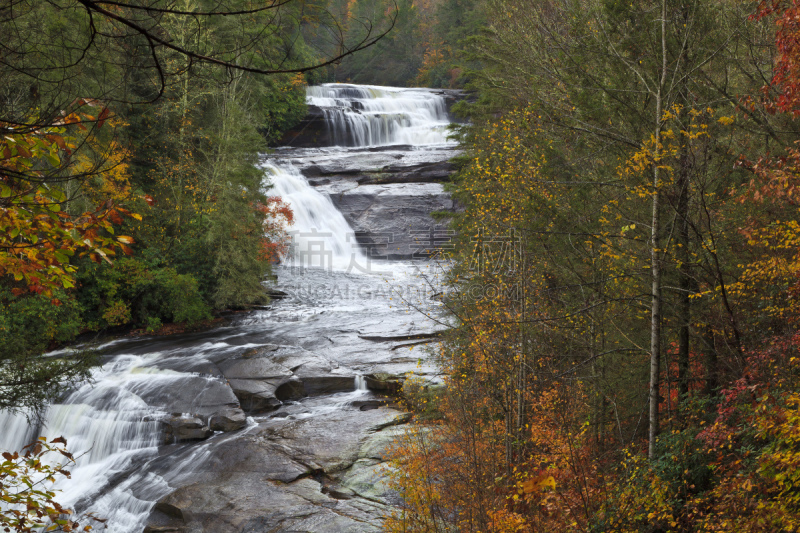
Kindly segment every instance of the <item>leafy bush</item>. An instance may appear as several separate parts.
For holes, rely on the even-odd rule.
[[[20,410],[41,408],[43,402],[59,397],[70,383],[85,379],[95,358],[91,352],[83,351],[48,357],[41,356],[42,353],[72,339],[79,333],[81,327],[78,303],[59,290],[53,292],[54,299],[34,294],[15,296],[7,289],[0,291],[0,409]]]
[[[150,266],[140,259],[124,258],[116,261],[114,265],[88,265],[82,269],[79,279],[81,285],[78,297],[84,314],[84,320],[90,329],[101,329],[106,327],[129,324],[149,327],[166,322],[194,323],[211,317],[210,310],[201,295],[195,278],[187,274],[178,274],[173,268],[161,266]]]

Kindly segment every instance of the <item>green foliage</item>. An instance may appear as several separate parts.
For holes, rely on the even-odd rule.
[[[358,22],[376,17],[376,13],[397,8],[395,25],[389,35],[359,55],[345,58],[336,69],[336,80],[392,86],[406,86],[412,83],[422,62],[422,45],[420,31],[418,10],[411,0],[401,0],[393,4],[388,2],[376,2],[372,0],[358,0],[350,5],[349,12],[351,17],[349,38],[354,41],[361,39],[368,28]]]
[[[0,408],[15,411],[38,410],[44,402],[56,399],[73,383],[85,380],[96,357],[91,351],[76,351],[50,357],[41,357],[43,352],[75,337],[83,329],[78,302],[63,292],[55,290],[54,295],[61,305],[54,305],[52,298],[39,295],[14,296],[8,288],[0,289]]]
[[[119,259],[114,265],[87,265],[81,269],[78,279],[80,284],[77,300],[83,311],[83,320],[89,329],[100,329],[127,324],[151,327],[156,321],[167,322],[193,323],[210,318],[210,309],[200,294],[197,282],[192,276],[178,273],[172,268],[164,266],[152,266],[134,258]]]
[[[256,80],[255,95],[256,102],[255,109],[256,126],[258,131],[267,142],[273,143],[277,141],[283,133],[298,124],[307,112],[305,100],[305,87],[301,76],[283,76]]]
[[[444,417],[440,407],[441,396],[445,393],[446,388],[443,384],[435,385],[425,382],[423,379],[409,375],[403,384],[402,393],[408,407],[414,411],[418,420],[427,421],[441,420]]]
[[[483,63],[467,53],[469,42],[484,32],[488,22],[486,11],[487,2],[483,0],[443,0],[434,4],[434,22],[427,38],[427,46],[417,79],[420,86],[462,88],[468,85],[475,74],[483,68]]]
[[[321,62],[322,43],[335,55],[341,51],[334,43],[339,25],[326,6],[293,1],[226,14],[237,3],[222,5],[204,0],[164,5],[155,10],[135,2],[107,10],[95,2],[21,0],[0,8],[0,34],[4,36],[0,71],[0,217],[0,409],[34,407],[63,393],[70,382],[85,377],[91,357],[75,354],[44,359],[38,354],[73,340],[81,332],[140,324],[152,331],[167,322],[193,323],[210,317],[212,310],[266,301],[261,282],[269,270],[269,239],[281,239],[283,223],[269,211],[262,171],[257,167],[260,154],[306,114],[303,71]],[[274,72],[272,76],[245,74],[242,69]]]

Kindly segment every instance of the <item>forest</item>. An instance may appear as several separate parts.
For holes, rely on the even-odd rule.
[[[797,141],[799,29],[796,3],[769,0],[756,3],[690,1],[632,2],[537,2],[488,0],[457,11],[481,21],[450,41],[429,48],[420,72],[421,80],[443,83],[442,70],[473,92],[473,102],[462,105],[472,124],[460,132],[465,151],[450,190],[465,208],[452,222],[460,239],[453,254],[448,305],[460,323],[434,355],[449,377],[441,388],[406,385],[419,422],[398,447],[394,482],[405,502],[386,523],[388,531],[552,531],[679,532],[688,531],[772,532],[797,530],[800,519],[798,492],[798,340]]]
[[[6,0],[0,7],[0,110],[0,409],[37,409],[72,382],[84,379],[95,360],[90,352],[41,360],[40,353],[94,333],[196,327],[225,309],[245,309],[268,299],[260,284],[282,247],[292,210],[263,187],[257,158],[305,115],[305,85],[331,81],[465,89],[468,96],[456,109],[468,123],[455,129],[463,150],[448,189],[464,209],[448,219],[458,238],[440,259],[448,265],[445,304],[459,323],[430,354],[448,376],[440,387],[407,380],[403,392],[416,418],[396,447],[391,480],[401,502],[384,524],[391,532],[787,532],[800,530],[800,246],[800,152],[797,147],[800,106],[800,6],[788,1],[669,0],[628,2],[617,0],[367,0],[265,3],[199,0],[114,2]],[[44,503],[23,517],[3,517],[12,528],[59,508],[52,495],[25,496]],[[20,462],[10,454],[0,466],[0,483]]]

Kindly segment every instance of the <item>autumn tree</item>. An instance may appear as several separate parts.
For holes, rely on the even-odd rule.
[[[632,348],[646,351],[650,359],[650,452],[659,431],[660,382],[668,347],[676,340],[680,387],[685,398],[688,354],[697,346],[732,347],[726,355],[736,359],[742,339],[729,300],[726,304],[725,288],[732,278],[714,245],[701,251],[717,230],[707,223],[710,210],[701,198],[691,196],[703,188],[703,194],[724,194],[725,188],[743,178],[743,172],[725,171],[713,185],[706,180],[712,167],[734,169],[738,152],[729,148],[733,142],[751,142],[745,130],[734,127],[712,136],[710,143],[683,135],[680,148],[665,158],[665,131],[688,132],[696,113],[712,112],[708,125],[733,114],[739,103],[737,93],[749,92],[763,80],[769,64],[768,49],[751,46],[764,36],[763,26],[748,24],[747,11],[699,2],[625,5],[613,2],[526,6],[513,2],[496,2],[491,10],[491,24],[483,39],[475,39],[472,51],[487,64],[478,87],[485,87],[484,98],[475,110],[488,112],[517,105],[533,105],[559,156],[551,162],[551,173],[568,177],[600,198],[611,200],[627,194],[619,186],[642,192],[611,218],[604,217],[595,234],[621,243],[640,243],[637,255],[649,261],[649,276],[645,279],[639,262],[625,276],[637,285],[637,306],[643,305],[642,294],[649,294],[650,333],[645,340],[639,326],[623,340]],[[727,318],[716,334],[702,333],[717,326],[703,326],[694,311],[699,301],[691,297],[702,277],[718,288],[716,305]],[[649,178],[643,171],[638,175],[639,183],[621,183],[617,169],[641,150],[647,153]],[[757,129],[770,139],[777,136],[779,121],[760,111],[748,116],[747,129]],[[723,342],[706,340],[722,334]]]

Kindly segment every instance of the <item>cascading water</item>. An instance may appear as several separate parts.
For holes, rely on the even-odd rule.
[[[355,234],[342,215],[335,207],[328,196],[323,195],[310,186],[297,168],[288,163],[276,165],[268,161],[262,164],[267,171],[273,189],[269,193],[274,193],[290,205],[293,213],[294,221],[289,230],[292,241],[285,263],[293,267],[316,267],[340,270],[352,270],[354,266],[364,264],[364,255],[356,243]]]
[[[450,124],[444,97],[429,90],[342,84],[326,84],[307,87],[307,104],[319,107],[325,115],[326,126],[332,134],[335,146],[365,148],[377,146],[406,145],[421,147],[432,145],[452,145],[447,129]],[[291,252],[284,262],[290,266],[333,268],[338,270],[361,271],[369,262],[357,244],[354,232],[329,198],[310,186],[298,168],[279,157],[263,163],[273,187],[272,191],[291,206],[294,214],[294,222],[289,230],[292,237]]]
[[[446,143],[449,121],[445,99],[427,90],[341,84],[326,84],[307,88],[307,103],[319,107],[323,112],[335,145],[361,147],[394,145],[398,144],[413,145],[425,145]]]
[[[133,468],[157,457],[163,436],[160,420],[167,414],[157,406],[158,401],[148,403],[145,399],[156,397],[186,381],[186,374],[170,370],[163,370],[150,366],[163,355],[157,351],[144,355],[123,354],[93,371],[92,380],[66,396],[61,403],[51,405],[42,416],[41,434],[51,439],[62,435],[76,459],[75,464],[64,467],[72,474],[70,479],[62,479],[53,487],[60,492],[58,502],[69,508],[81,507],[108,521],[111,531],[133,532],[141,529],[141,525],[150,513],[154,500],[170,492],[170,485],[165,478],[152,472],[131,473]],[[4,450],[18,450],[35,439],[40,425],[31,425],[23,414],[0,413],[0,424],[4,430],[0,437],[0,448]],[[80,502],[92,501],[88,510]],[[124,475],[123,480],[115,484],[115,478]],[[183,467],[198,459],[193,456]],[[175,471],[181,472],[180,464],[176,462]],[[59,456],[48,460],[63,460]]]
[[[106,363],[93,371],[92,381],[77,388],[47,410],[41,424],[29,424],[24,416],[0,413],[0,450],[18,450],[41,434],[49,439],[64,435],[78,462],[68,468],[73,478],[58,481],[58,502],[106,519],[105,530],[117,533],[141,533],[157,501],[185,484],[215,459],[215,447],[284,421],[291,424],[331,418],[336,431],[350,431],[337,417],[344,411],[360,413],[357,406],[371,397],[363,374],[389,369],[399,373],[418,368],[416,358],[395,358],[400,352],[367,340],[370,330],[391,331],[414,336],[424,321],[417,317],[417,326],[393,301],[388,279],[361,275],[368,259],[356,242],[353,230],[328,196],[310,185],[299,169],[319,161],[332,161],[341,166],[356,161],[381,168],[411,154],[405,146],[401,152],[361,151],[352,147],[410,145],[418,148],[417,154],[436,145],[447,145],[440,153],[446,158],[453,145],[447,138],[448,121],[444,97],[427,90],[332,84],[308,88],[308,103],[322,108],[335,145],[350,147],[279,152],[262,163],[272,193],[289,202],[294,213],[292,254],[279,269],[282,289],[304,288],[287,266],[312,267],[306,275],[330,290],[320,298],[295,297],[271,310],[252,313],[232,326],[195,335],[115,342],[106,357]],[[164,448],[164,418],[175,414],[200,412],[209,392],[224,389],[236,405],[230,382],[220,371],[219,361],[270,344],[298,345],[330,360],[332,371],[347,374],[356,388],[281,408],[272,419],[264,415],[237,432],[216,435],[200,443],[179,443]],[[270,525],[270,531],[310,530],[327,533],[342,530],[335,524],[322,529]],[[313,514],[338,503],[333,500],[298,514]],[[413,280],[398,266],[393,274],[411,284]],[[347,531],[359,531],[366,527],[361,516]],[[175,396],[194,400],[175,403]],[[409,157],[414,165],[420,156]]]

